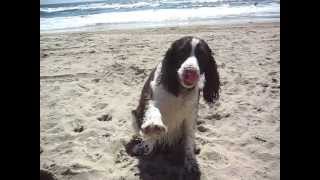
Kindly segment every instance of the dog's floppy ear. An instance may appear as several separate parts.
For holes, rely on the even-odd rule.
[[[206,51],[207,55],[206,62],[207,60],[206,65],[204,68],[205,78],[205,82],[203,90],[203,96],[205,100],[208,104],[212,104],[217,100],[219,99],[220,81],[219,74],[217,68],[217,67],[212,51],[208,45],[204,42],[204,44]]]
[[[176,96],[178,96],[179,95],[181,86],[179,81],[179,77],[177,72],[182,62],[190,56],[191,46],[190,41],[191,43],[192,37],[190,36],[185,36],[173,42],[170,47],[167,51],[164,58],[162,62],[161,79],[161,81],[165,88],[171,93]]]
[[[176,51],[175,46],[176,42],[171,45],[171,46],[167,51],[164,58],[162,62],[161,75],[161,81],[166,89],[171,93],[176,96],[178,96],[180,88],[179,85],[178,76],[176,66],[176,59],[174,53],[175,55]]]

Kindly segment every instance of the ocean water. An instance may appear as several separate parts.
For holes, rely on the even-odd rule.
[[[280,13],[280,0],[107,0],[103,1],[81,0],[76,1],[60,0],[52,1],[50,4],[45,1],[40,1],[40,31],[62,30],[75,29],[90,27],[103,27],[111,29],[124,28],[136,28],[157,27],[183,25],[196,24],[206,24],[230,22],[245,21],[258,21],[264,20],[279,21]]]

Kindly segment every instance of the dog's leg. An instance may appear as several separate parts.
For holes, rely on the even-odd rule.
[[[162,135],[167,132],[167,128],[164,124],[162,120],[162,117],[160,111],[157,107],[154,106],[152,102],[150,102],[147,107],[143,120],[141,127],[140,134],[141,135],[147,139],[156,139]]]
[[[157,140],[162,135],[167,132],[167,127],[163,124],[161,116],[160,110],[153,105],[152,101],[148,101],[146,104],[144,113],[141,110],[141,114],[137,114],[136,112],[133,112],[134,116],[137,119],[134,121],[135,126],[138,131],[139,135],[143,137],[142,138],[140,142],[135,145],[132,149],[132,151],[135,155],[139,156],[144,155],[149,155],[153,150]],[[141,117],[140,122],[137,117]],[[140,123],[140,128],[139,126]]]
[[[191,114],[193,114],[193,117],[191,117],[185,120],[184,127],[185,132],[184,133],[184,139],[185,153],[185,157],[184,164],[187,171],[190,172],[198,173],[199,172],[199,168],[196,160],[195,153],[195,149],[194,151],[195,145],[195,141],[194,143],[195,137],[195,124],[197,115],[197,111]]]

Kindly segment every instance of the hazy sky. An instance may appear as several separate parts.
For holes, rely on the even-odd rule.
[[[51,4],[64,3],[68,3],[81,2],[85,2],[96,1],[100,1],[98,0],[40,0],[40,4]]]

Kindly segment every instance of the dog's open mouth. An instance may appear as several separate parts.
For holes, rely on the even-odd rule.
[[[183,83],[188,86],[192,86],[193,85],[198,81],[199,77],[198,73],[197,72],[197,71],[190,69],[186,69],[188,70],[184,70],[183,75]]]

